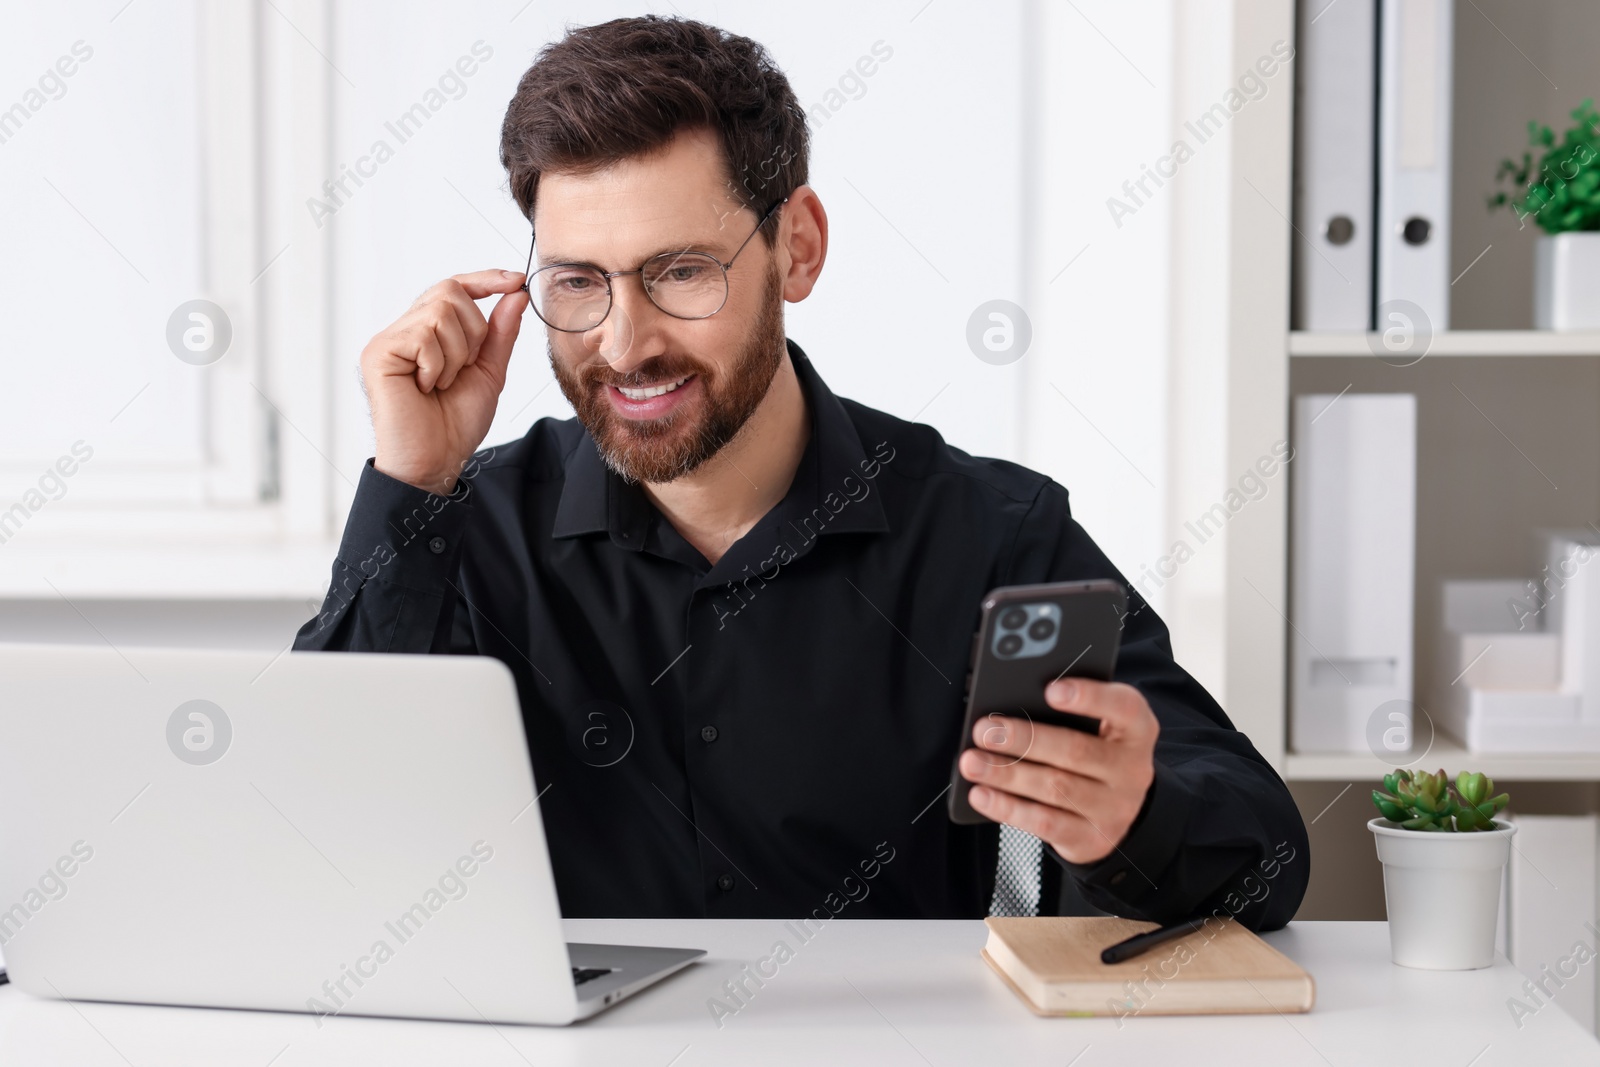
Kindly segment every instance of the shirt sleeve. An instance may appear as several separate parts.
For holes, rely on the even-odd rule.
[[[462,544],[473,517],[471,480],[462,478],[448,497],[432,493],[378,472],[370,457],[363,469],[332,570],[330,588],[319,613],[300,628],[292,648],[304,651],[361,651],[394,653],[473,652],[474,648],[460,586]]]
[[[1129,602],[1114,679],[1140,689],[1161,725],[1154,753],[1154,779],[1135,823],[1108,856],[1086,865],[1065,860],[1046,842],[1043,848],[1076,882],[1085,900],[1104,911],[1161,924],[1210,915],[1234,917],[1251,929],[1274,930],[1287,924],[1298,908],[1309,880],[1309,845],[1304,822],[1285,783],[1205,689],[1174,660],[1167,626],[1070,515],[1067,490],[1052,480],[1043,487],[1023,521],[1009,570],[1008,584],[1110,577],[1128,586]]]

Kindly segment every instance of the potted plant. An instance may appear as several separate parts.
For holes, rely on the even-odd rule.
[[[1506,793],[1492,796],[1493,780],[1482,774],[1462,771],[1452,784],[1442,769],[1436,773],[1400,769],[1385,776],[1382,790],[1373,790],[1372,799],[1383,816],[1368,821],[1383,868],[1392,961],[1403,966],[1436,970],[1465,970],[1493,965],[1503,870],[1508,860],[1515,826],[1493,818],[1510,800]]]
[[[1531,215],[1544,232],[1536,246],[1534,277],[1534,317],[1536,329],[1579,330],[1600,328],[1600,117],[1591,98],[1569,113],[1575,124],[1557,145],[1552,128],[1529,122],[1530,146],[1543,152],[1537,169],[1532,168],[1532,154],[1525,150],[1520,163],[1504,158],[1496,174],[1497,183],[1510,178],[1522,195],[1503,191],[1489,198],[1490,209],[1508,204],[1524,224]]]

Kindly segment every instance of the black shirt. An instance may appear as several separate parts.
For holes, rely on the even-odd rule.
[[[787,347],[808,403],[812,431],[788,494],[712,566],[643,494],[607,469],[578,420],[539,419],[522,439],[476,453],[450,497],[429,494],[365,466],[321,613],[298,632],[295,649],[487,654],[514,671],[562,912],[569,917],[725,917],[972,918],[985,916],[994,886],[999,827],[955,825],[946,817],[944,795],[963,720],[963,684],[983,595],[996,586],[1121,575],[1070,515],[1066,489],[1015,462],[969,456],[926,427],[834,396],[794,342]],[[1045,845],[1045,868],[1097,909],[1160,922],[1223,910],[1255,928],[1279,928],[1294,915],[1310,874],[1306,828],[1284,783],[1200,685],[1173,661],[1166,626],[1132,588],[1115,678],[1140,688],[1160,722],[1155,780],[1138,820],[1116,850],[1094,864],[1071,864]]]

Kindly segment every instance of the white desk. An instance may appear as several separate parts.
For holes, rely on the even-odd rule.
[[[1299,922],[1267,939],[1310,971],[1317,981],[1317,1002],[1311,1014],[1213,1017],[1140,1017],[1124,1020],[1034,1017],[977,956],[987,932],[980,921],[836,921],[802,946],[778,921],[567,920],[569,940],[704,947],[710,957],[587,1022],[560,1029],[336,1017],[318,1029],[309,1015],[43,1001],[0,986],[0,1065],[81,1067],[186,1064],[292,1067],[315,1064],[620,1065],[846,1065],[1047,1064],[1053,1067],[1155,1062],[1347,1065],[1417,1062],[1465,1067],[1541,1063],[1600,1063],[1600,1044],[1552,1004],[1516,1027],[1505,1001],[1520,992],[1521,978],[1506,962],[1474,972],[1422,972],[1391,965],[1384,923]],[[797,951],[737,1014],[717,1026],[706,1004],[743,965],[767,955],[780,937]]]

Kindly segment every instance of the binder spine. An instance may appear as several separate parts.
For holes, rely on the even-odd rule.
[[[1391,326],[1426,327],[1435,333],[1448,329],[1450,281],[1450,174],[1454,6],[1451,0],[1380,0],[1378,144],[1375,329],[1381,331]],[[1426,321],[1421,325],[1403,318],[1420,310]],[[1397,311],[1403,319],[1390,322],[1389,315]]]
[[[1295,157],[1295,229],[1292,253],[1292,329],[1319,331],[1366,331],[1372,326],[1375,149],[1376,145],[1377,0],[1344,0],[1331,6],[1324,0],[1299,0],[1297,14]]]

